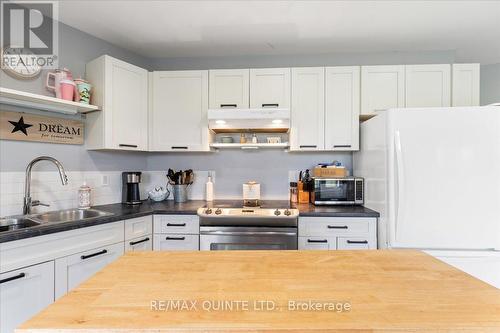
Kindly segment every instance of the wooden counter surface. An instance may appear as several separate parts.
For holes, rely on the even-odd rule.
[[[500,332],[500,291],[421,252],[388,250],[390,251],[278,251],[158,252],[128,253],[21,326],[17,333],[33,333],[162,332],[307,332],[406,332],[482,332]],[[300,311],[288,307],[290,301],[302,301],[329,302],[322,311],[312,309]],[[185,300],[188,309],[165,309],[168,304],[154,301]],[[233,311],[216,309],[221,300],[226,300],[225,307],[233,306]],[[274,310],[266,310],[255,301],[267,301],[269,309],[274,305]],[[328,306],[338,307],[339,312],[329,310]],[[196,301],[195,308],[190,309],[191,301]]]

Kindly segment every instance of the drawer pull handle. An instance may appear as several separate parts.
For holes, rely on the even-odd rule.
[[[228,108],[236,108],[237,106],[237,104],[220,104],[220,107],[223,108],[227,107]]]
[[[125,147],[134,148],[138,148],[138,145],[124,144],[119,144],[119,147]]]
[[[1,284],[15,280],[20,279],[25,277],[27,275],[24,273],[20,273],[20,274],[7,278],[0,280],[0,284]]]
[[[171,149],[175,149],[173,150],[179,149],[186,150],[189,148],[186,146],[171,146]]]
[[[108,252],[105,248],[104,250],[91,254],[87,255],[82,255],[81,258],[83,260],[91,258],[97,256],[104,254],[106,254]]]
[[[185,240],[185,237],[166,237],[166,240]]]
[[[328,243],[328,240],[327,239],[317,240],[311,239],[307,239],[307,242],[310,243]]]
[[[263,103],[262,106],[262,108],[271,107],[277,108],[279,107],[279,103]]]
[[[144,239],[128,243],[132,246],[142,243],[146,242],[150,240],[150,238],[146,238]]]
[[[317,148],[317,145],[300,145],[299,148]]]
[[[337,148],[351,148],[351,145],[335,145],[332,147]]]
[[[328,227],[327,225],[328,229],[348,229],[348,226],[340,226],[328,225]]]
[[[347,244],[368,244],[368,241],[367,240],[361,241],[357,241],[347,240]]]
[[[182,227],[186,226],[186,223],[167,223],[167,226],[178,227]]]

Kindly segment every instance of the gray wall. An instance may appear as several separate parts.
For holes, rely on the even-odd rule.
[[[10,141],[0,140],[0,171],[23,171],[29,161],[38,155],[47,155],[52,156],[60,160],[69,171],[88,171],[95,170],[110,171],[126,169],[146,169],[146,154],[136,153],[108,152],[88,152],[82,146],[42,143],[33,143],[17,141]],[[115,46],[105,41],[63,24],[59,25],[59,68],[66,67],[70,69],[75,77],[84,76],[86,63],[103,54],[108,54],[145,68],[149,68],[149,60],[145,58]],[[54,96],[45,89],[45,80],[47,71],[43,71],[36,80],[16,80],[0,70],[0,86],[50,96]],[[50,165],[46,166],[40,165],[36,170],[51,169]]]
[[[493,103],[500,103],[500,63],[496,64],[485,65],[481,66],[481,92],[480,97],[481,105],[485,105]]]
[[[212,57],[194,58],[152,58],[151,65],[152,70],[175,70],[231,68],[247,68],[280,67],[317,66],[368,65],[413,64],[446,63],[453,63],[455,59],[455,51],[428,51],[426,52],[389,52],[367,53],[341,53],[310,55],[284,55],[250,56]]]
[[[226,150],[213,153],[190,153],[162,154],[158,153],[152,154],[148,157],[148,170],[183,169],[206,170],[215,171],[215,182],[214,189],[216,197],[234,198],[241,197],[242,189],[241,183],[251,180],[258,181],[261,185],[261,192],[264,198],[286,198],[289,184],[289,172],[301,170],[310,169],[318,162],[331,162],[336,159],[352,170],[352,154],[347,152],[343,153],[292,153],[279,149],[264,149],[257,151]]]

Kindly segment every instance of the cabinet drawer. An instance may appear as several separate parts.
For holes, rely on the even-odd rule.
[[[1,306],[0,317],[0,332],[5,333],[13,333],[15,328],[51,304],[54,300],[54,261],[48,262],[0,274],[0,302]]]
[[[199,250],[199,235],[180,234],[164,235],[160,235],[156,234],[158,235],[154,235],[154,242],[153,247],[155,251],[185,250],[190,250],[194,251]]]
[[[354,250],[358,249],[363,250],[370,249],[369,240],[368,238],[358,237],[338,237],[337,240],[337,249],[340,250]]]
[[[299,236],[341,236],[345,235],[352,236],[363,236],[370,233],[370,224],[375,222],[375,218],[352,218],[320,217],[301,217],[299,220]]]
[[[154,233],[157,234],[199,234],[199,221],[198,216],[194,215],[154,215]]]
[[[125,241],[125,251],[133,251],[131,252],[138,251],[150,251],[152,250],[153,238],[151,234],[150,235],[146,235],[141,237],[136,238]]]
[[[83,228],[13,241],[0,244],[0,272],[8,271],[50,260],[62,257],[116,243],[124,241],[124,228],[123,221],[120,221],[101,225]]]
[[[135,238],[141,237],[147,235],[152,234],[152,216],[146,216],[142,217],[130,219],[124,221],[125,225],[125,240],[129,240]]]
[[[336,250],[336,237],[298,237],[298,250]]]
[[[124,252],[124,248],[123,241],[119,243],[102,247],[79,253],[62,258],[57,259],[55,262],[55,294],[57,298],[62,296],[89,278],[122,255]]]

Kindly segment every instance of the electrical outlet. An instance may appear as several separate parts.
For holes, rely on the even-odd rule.
[[[101,185],[104,186],[108,186],[109,184],[109,176],[107,175],[102,175],[101,181]]]

